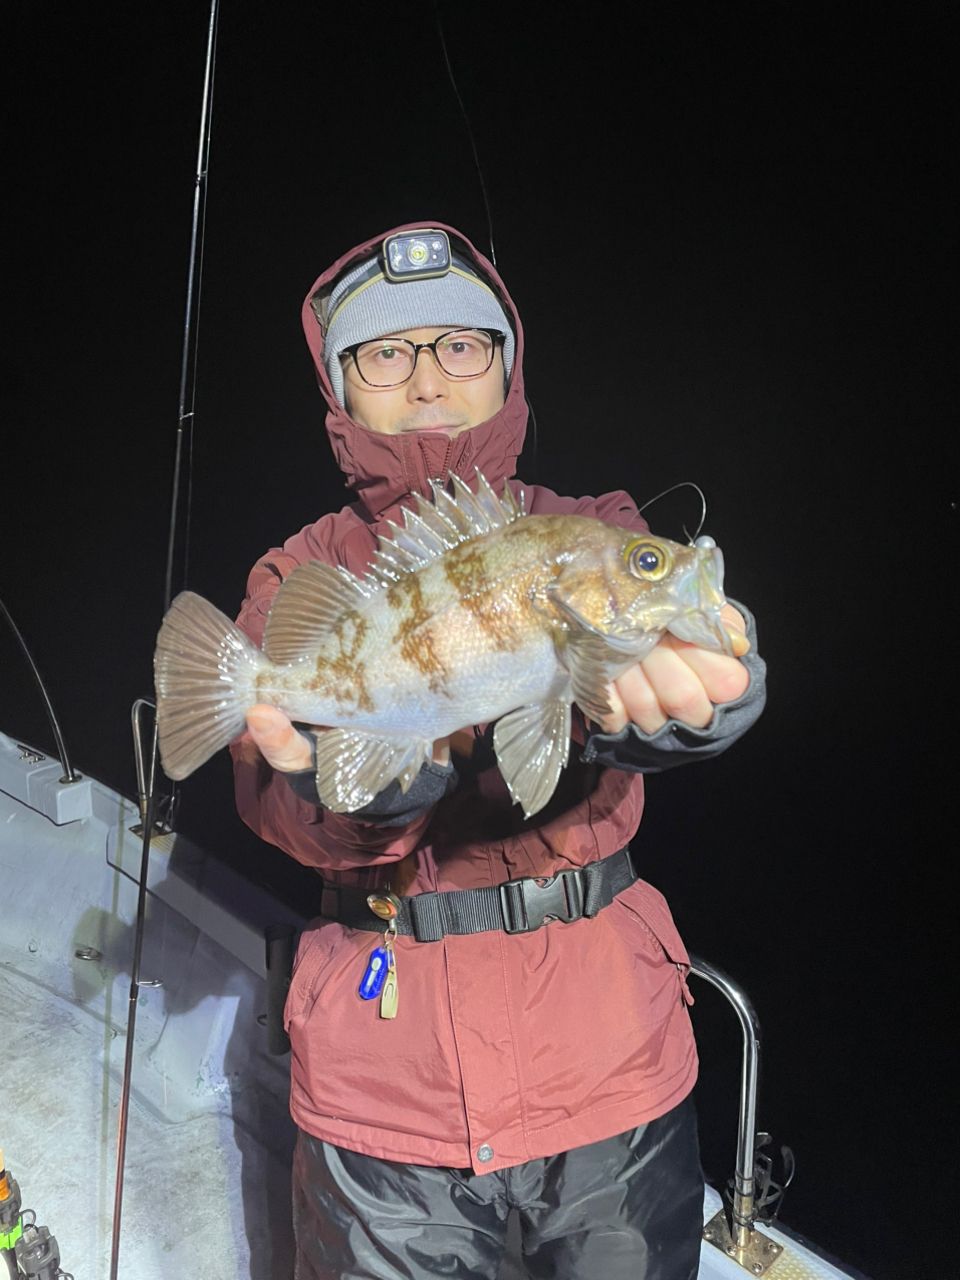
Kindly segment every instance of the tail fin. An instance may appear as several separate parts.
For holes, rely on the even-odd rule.
[[[242,730],[246,711],[256,702],[255,680],[269,662],[250,640],[221,612],[194,592],[183,592],[175,598],[160,627],[154,659],[159,747],[163,769],[174,781],[186,778]]]

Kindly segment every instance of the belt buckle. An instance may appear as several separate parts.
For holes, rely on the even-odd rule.
[[[583,916],[583,889],[579,872],[572,869],[544,879],[526,878],[504,882],[498,887],[504,931],[510,934],[531,932],[542,926],[549,917],[569,924]]]

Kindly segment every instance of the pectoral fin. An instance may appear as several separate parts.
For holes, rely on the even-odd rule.
[[[583,712],[593,720],[599,720],[611,712],[605,687],[636,662],[641,661],[655,646],[663,634],[662,630],[636,631],[615,637],[593,628],[562,600],[557,600],[568,616],[571,625],[565,634],[561,660],[570,672],[574,699]]]
[[[316,782],[318,794],[325,807],[335,812],[350,813],[362,808],[395,779],[399,780],[402,791],[406,792],[425,761],[430,759],[432,747],[428,740],[413,738],[386,738],[352,730],[334,728],[317,733],[316,764]]]
[[[500,719],[494,728],[494,745],[500,770],[514,801],[522,806],[524,814],[528,818],[545,806],[553,794],[569,753],[571,718],[569,701],[554,700],[549,702],[521,707]]]

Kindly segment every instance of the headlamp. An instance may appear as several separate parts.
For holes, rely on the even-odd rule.
[[[383,243],[382,252],[384,275],[392,282],[397,283],[412,279],[429,279],[446,275],[451,268],[451,254],[448,236],[444,231],[425,228],[386,238]]]

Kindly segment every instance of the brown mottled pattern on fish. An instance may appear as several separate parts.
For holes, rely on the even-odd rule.
[[[430,691],[434,693],[446,693],[445,682],[446,670],[437,652],[435,639],[429,624],[432,616],[424,601],[423,588],[419,574],[409,574],[387,587],[386,602],[395,613],[400,615],[399,624],[392,638],[402,659],[415,667],[426,677]]]
[[[290,679],[282,683],[291,691],[308,690],[320,699],[334,701],[346,711],[375,712],[375,705],[368,686],[367,663],[362,655],[369,628],[368,620],[356,610],[349,610],[331,627],[330,644],[315,655],[312,676],[307,676],[297,667],[288,668]],[[267,697],[278,688],[277,669],[258,676],[257,687],[261,697]]]
[[[477,543],[467,543],[450,551],[443,559],[444,574],[457,595],[460,604],[472,617],[493,643],[495,649],[503,651],[517,650],[523,642],[521,619],[504,596],[502,585],[490,571],[489,552]]]
[[[316,660],[317,681],[314,688],[327,690],[343,706],[351,704],[359,711],[374,712],[375,705],[368,688],[366,663],[361,656],[368,630],[368,622],[358,611],[350,610],[334,625],[333,630],[339,651],[330,659],[319,653]]]

